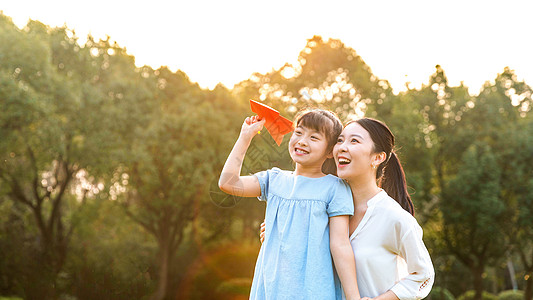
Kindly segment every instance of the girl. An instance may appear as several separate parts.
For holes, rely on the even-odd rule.
[[[394,136],[384,123],[370,118],[363,118],[347,124],[339,137],[334,149],[338,175],[349,183],[353,193],[355,209],[354,215],[350,220],[350,238],[356,262],[358,285],[361,296],[378,299],[421,299],[429,294],[434,280],[434,269],[428,252],[422,240],[422,230],[414,217],[414,208],[408,193],[403,169],[394,150]]]
[[[251,291],[250,299],[339,299],[343,296],[339,286],[335,284],[332,257],[347,299],[360,299],[357,287],[354,258],[348,236],[349,215],[353,215],[353,204],[349,187],[340,179],[330,174],[326,175],[323,171],[324,162],[332,156],[332,149],[343,125],[333,113],[322,110],[312,110],[300,114],[295,121],[295,129],[289,141],[289,153],[295,164],[295,171],[285,171],[275,168],[248,176],[240,176],[241,168],[245,153],[252,139],[265,123],[256,116],[246,119],[242,126],[240,135],[224,166],[219,182],[220,189],[229,194],[247,197],[258,197],[267,203],[265,221],[268,233],[261,247],[256,264]]]

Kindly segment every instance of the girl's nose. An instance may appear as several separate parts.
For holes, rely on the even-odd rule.
[[[302,138],[298,140],[297,145],[306,146],[307,146],[307,140],[306,142],[305,138]]]

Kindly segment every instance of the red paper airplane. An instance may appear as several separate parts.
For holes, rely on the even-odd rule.
[[[265,125],[264,125],[275,141],[279,147],[284,135],[292,131],[293,131],[293,123],[289,120],[281,116],[279,112],[268,106],[253,100],[250,100],[251,110],[262,118],[266,119]]]

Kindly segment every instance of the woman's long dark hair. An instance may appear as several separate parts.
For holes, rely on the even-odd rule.
[[[378,181],[378,185],[382,188],[407,211],[414,216],[414,207],[411,198],[407,191],[407,186],[404,172],[399,159],[394,150],[394,146],[395,140],[394,136],[388,127],[382,122],[378,120],[370,118],[362,118],[348,123],[356,122],[364,128],[369,134],[374,144],[374,153],[384,152],[387,156],[385,161],[380,164],[377,169],[376,178]]]
[[[342,123],[334,112],[316,108],[314,109],[307,109],[300,112],[296,117],[294,123],[296,127],[300,125],[317,131],[322,133],[325,135],[327,142],[327,151],[331,153],[343,128]],[[335,162],[333,158],[327,158],[322,165],[322,172],[325,174],[330,174],[337,175],[337,171]]]

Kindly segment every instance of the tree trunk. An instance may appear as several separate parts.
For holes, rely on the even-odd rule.
[[[482,300],[483,286],[483,277],[482,279],[483,271],[483,267],[476,266],[470,269],[474,278],[474,286],[475,294],[473,300]]]
[[[507,263],[507,265],[509,273],[510,278],[512,285],[513,290],[517,290],[518,289],[518,285],[516,279],[514,267],[513,263],[511,259],[509,259]]]
[[[168,242],[164,241],[159,243],[160,250],[159,248],[158,264],[159,268],[158,273],[158,278],[157,289],[150,299],[151,300],[163,300],[166,296],[167,287],[168,283],[169,257],[169,253],[170,251]]]
[[[531,272],[525,276],[527,276],[527,278],[525,283],[525,287],[524,300],[532,300],[533,298],[533,272]]]

